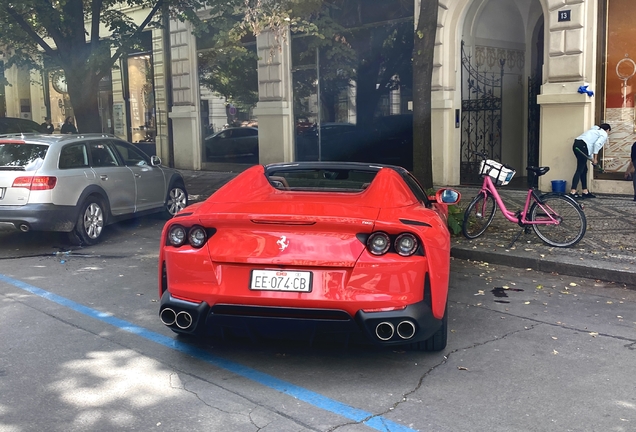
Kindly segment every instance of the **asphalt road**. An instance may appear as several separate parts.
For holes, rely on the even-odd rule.
[[[151,217],[109,227],[102,244],[68,251],[58,235],[0,233],[0,431],[109,431],[113,430],[218,431],[570,431],[636,431],[636,374],[632,373],[636,354],[636,290],[607,283],[454,259],[450,292],[449,346],[442,353],[425,353],[357,346],[318,345],[288,342],[251,343],[243,339],[223,344],[178,337],[161,324],[157,315],[157,249],[162,220]]]

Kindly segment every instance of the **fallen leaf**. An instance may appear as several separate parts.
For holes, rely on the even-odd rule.
[[[553,336],[552,338],[553,340],[557,340],[558,338]]]
[[[599,335],[599,333],[597,332],[590,332],[589,334],[593,337],[595,337]]]
[[[537,285],[536,289],[543,289],[543,286],[541,285]]]
[[[457,370],[468,371],[468,368],[460,366],[456,367],[459,369]]]
[[[568,285],[575,287],[573,286],[577,286],[577,284],[573,282],[572,282]]]
[[[556,355],[560,353],[556,350],[553,350],[553,354]]]
[[[611,301],[607,301],[607,304],[613,304],[613,302]]]
[[[484,290],[477,290],[479,291],[475,294],[473,295],[477,296],[480,295],[484,295]]]
[[[523,303],[526,305],[530,304],[530,301],[527,301]]]

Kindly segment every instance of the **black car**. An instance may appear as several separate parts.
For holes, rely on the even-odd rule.
[[[5,117],[0,117],[0,135],[14,134],[25,133],[46,133],[43,127],[37,123],[31,120],[19,118]]]
[[[205,152],[207,161],[228,161],[232,159],[240,160],[245,159],[245,162],[258,163],[258,129],[254,127],[231,127],[218,132],[205,138],[204,143]]]

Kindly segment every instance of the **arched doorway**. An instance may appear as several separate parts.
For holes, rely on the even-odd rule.
[[[538,49],[537,44],[543,44],[543,12],[540,0],[475,0],[468,6],[461,32],[461,55],[462,72],[460,82],[462,105],[460,155],[461,173],[460,180],[462,184],[480,183],[478,168],[481,159],[474,155],[474,151],[486,152],[489,156],[515,168],[517,172],[515,184],[526,186],[525,166],[536,156],[538,161],[538,136],[539,112],[536,108],[536,99],[532,102],[531,92],[542,79],[540,71],[543,64],[543,45]],[[532,146],[532,158],[529,150]],[[530,136],[530,131],[537,136]]]

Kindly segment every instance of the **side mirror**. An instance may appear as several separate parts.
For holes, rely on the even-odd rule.
[[[435,201],[439,203],[448,204],[450,205],[458,203],[460,201],[461,195],[458,191],[449,188],[445,188],[437,191],[435,197]]]
[[[157,166],[161,165],[161,160],[158,156],[154,155],[152,156],[151,157],[151,165],[153,166]]]

